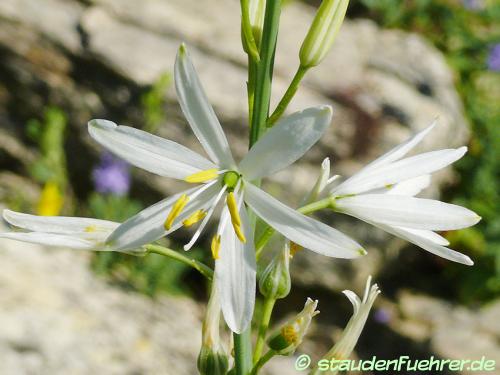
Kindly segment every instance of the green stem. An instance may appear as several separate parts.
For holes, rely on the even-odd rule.
[[[249,124],[253,123],[252,122],[253,109],[254,103],[255,85],[257,66],[257,64],[253,61],[251,57],[248,57],[248,69],[247,92],[248,99],[249,117]]]
[[[275,51],[279,26],[279,21],[281,4],[281,0],[268,0],[266,3],[266,8],[260,52],[260,61],[257,65],[257,69],[255,91],[254,102],[250,135],[250,147],[259,139],[265,129],[269,108]]]
[[[276,300],[272,298],[265,298],[264,302],[261,320],[260,322],[258,335],[255,348],[253,359],[254,363],[257,363],[260,359],[264,346],[266,334],[268,329],[272,313]]]
[[[252,351],[251,344],[251,327],[248,327],[245,331],[240,334],[233,333],[234,343],[234,349],[235,369],[237,375],[248,375],[252,367],[252,360],[251,355]]]
[[[272,350],[269,350],[268,352],[263,355],[255,365],[252,370],[251,375],[257,375],[259,370],[263,367],[264,364],[268,362],[271,358],[275,356],[276,352]]]
[[[332,205],[332,200],[330,197],[314,202],[304,206],[297,209],[297,211],[305,215],[307,215],[319,210],[331,207]],[[262,251],[267,243],[271,238],[276,231],[271,227],[266,224],[266,226],[262,233],[255,243],[256,251],[256,256],[259,260]]]
[[[251,113],[251,124],[249,142],[249,148],[258,140],[266,126],[267,117],[269,112],[269,106],[276,44],[279,25],[279,20],[281,4],[281,0],[267,0],[262,37],[259,54],[260,60],[255,63],[255,86],[249,79],[250,88],[254,87],[253,96],[253,100],[248,102],[254,105],[250,109]],[[233,333],[235,348],[235,365],[236,375],[248,375],[252,368],[252,356],[250,326],[246,331],[241,334]],[[253,75],[254,71],[249,71],[249,78]],[[252,65],[248,69],[253,70]]]
[[[212,280],[213,276],[213,270],[209,267],[201,262],[190,258],[186,256],[181,253],[165,247],[158,245],[149,244],[143,247],[149,252],[158,254],[174,259],[183,263],[197,270],[198,271],[209,280]]]
[[[269,118],[267,122],[267,127],[271,127],[278,121],[285,111],[298,89],[301,81],[309,68],[300,65],[289,86],[276,108],[272,114]]]

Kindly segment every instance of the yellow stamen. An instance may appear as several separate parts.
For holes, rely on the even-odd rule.
[[[229,192],[227,195],[226,201],[231,218],[232,225],[237,236],[242,243],[246,243],[246,239],[241,226],[241,219],[239,214],[238,207],[235,196],[233,192]]]
[[[203,219],[207,214],[207,212],[203,210],[197,210],[185,220],[184,219],[183,224],[185,227],[189,227],[193,225]]]
[[[172,208],[164,224],[164,226],[166,230],[170,230],[175,219],[177,218],[184,208],[189,200],[189,197],[185,194],[183,194],[175,203]]]
[[[246,243],[246,238],[240,226],[236,225],[235,226],[233,222],[233,227],[237,236],[242,243]]]
[[[219,254],[221,243],[221,236],[219,235],[214,235],[212,239],[211,246],[212,257],[216,260],[219,259]]]
[[[241,226],[241,221],[238,210],[238,206],[233,192],[229,192],[226,199],[227,205],[231,216],[231,220],[234,226]]]
[[[296,253],[304,249],[303,248],[303,247],[299,245],[294,242],[290,242],[290,258],[293,258]]]
[[[218,177],[218,170],[216,169],[207,169],[209,170],[204,170],[190,175],[185,178],[185,181],[189,183],[200,183],[212,180]]]

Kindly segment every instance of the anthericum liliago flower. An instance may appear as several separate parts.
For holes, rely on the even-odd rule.
[[[134,165],[159,175],[184,180],[197,186],[163,200],[132,217],[115,230],[107,240],[110,245],[119,249],[131,249],[156,240],[182,227],[198,226],[191,240],[184,247],[186,251],[192,247],[209,220],[219,202],[225,201],[218,228],[211,242],[211,251],[216,262],[215,273],[216,285],[219,290],[223,314],[228,325],[234,332],[240,332],[246,328],[251,319],[254,307],[256,267],[253,235],[244,203],[250,207],[254,213],[283,235],[300,246],[328,256],[344,258],[354,258],[365,253],[360,245],[340,232],[322,223],[301,214],[281,203],[250,182],[279,171],[297,160],[318,140],[331,122],[331,108],[327,106],[311,108],[295,113],[279,122],[255,144],[239,164],[235,163],[223,130],[205,94],[185,47],[181,46],[175,62],[175,84],[181,107],[192,129],[208,155],[210,160],[176,143],[130,127],[120,126],[105,120],[93,120],[89,122],[89,132],[94,139],[112,152]]]
[[[414,197],[430,184],[431,174],[451,164],[461,158],[467,151],[466,146],[455,149],[445,149],[428,152],[404,158],[406,154],[418,144],[435,126],[435,121],[433,124],[369,164],[344,182],[337,184],[338,179],[334,177],[324,189],[331,196],[333,209],[339,212],[347,214],[369,223],[443,258],[468,265],[474,264],[469,257],[446,247],[450,243],[436,232],[459,229],[475,225],[481,218],[472,211],[462,207],[430,199]]]

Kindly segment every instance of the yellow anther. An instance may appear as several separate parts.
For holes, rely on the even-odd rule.
[[[233,192],[229,192],[226,199],[227,205],[231,216],[231,220],[234,226],[241,226],[241,220],[239,215],[237,202]]]
[[[90,233],[95,232],[97,231],[97,227],[94,225],[89,225],[91,226],[87,226],[84,230],[85,232]]]
[[[293,258],[296,253],[304,249],[303,248],[303,247],[299,245],[294,242],[290,242],[290,258]]]
[[[282,328],[281,333],[286,342],[290,345],[292,344],[296,344],[298,341],[298,334],[294,327],[289,325]]]
[[[226,200],[231,219],[232,225],[237,236],[242,243],[246,243],[246,239],[241,226],[241,219],[239,214],[238,207],[235,196],[233,192],[228,192]]]
[[[218,177],[218,170],[216,169],[207,169],[209,170],[204,170],[190,175],[185,178],[185,181],[189,183],[200,183],[212,180]]]
[[[211,242],[211,250],[213,259],[215,259],[215,260],[219,259],[219,254],[221,243],[221,236],[219,235],[214,235]]]
[[[207,214],[207,212],[203,210],[197,210],[185,220],[184,219],[183,224],[185,227],[189,227],[193,225],[203,219]]]
[[[237,236],[242,243],[246,243],[246,238],[240,226],[236,225],[235,226],[233,222],[233,227]]]
[[[174,221],[179,215],[182,211],[188,202],[189,201],[189,197],[185,194],[183,194],[175,203],[172,208],[165,222],[164,221],[164,226],[166,230],[170,230]]]

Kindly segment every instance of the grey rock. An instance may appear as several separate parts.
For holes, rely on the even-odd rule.
[[[491,302],[483,308],[480,313],[479,320],[480,327],[487,332],[491,333],[495,335],[500,339],[500,300]]]
[[[498,301],[494,302],[489,306],[480,311],[449,303],[430,296],[406,292],[402,292],[397,300],[399,315],[390,322],[391,329],[416,341],[429,344],[429,348],[432,352],[445,359],[481,360],[483,356],[488,360],[495,360],[497,364],[500,359],[500,347],[498,338],[500,337],[495,329],[498,318]],[[467,374],[472,372],[465,371],[461,373]]]
[[[95,277],[88,269],[88,255],[67,250],[50,250],[34,245],[2,240],[0,244],[0,290],[1,320],[0,335],[0,374],[86,374],[90,373],[109,374],[192,374],[196,372],[196,358],[200,345],[201,308],[188,298],[160,297],[156,301],[140,295],[125,292],[107,285],[104,281]]]

